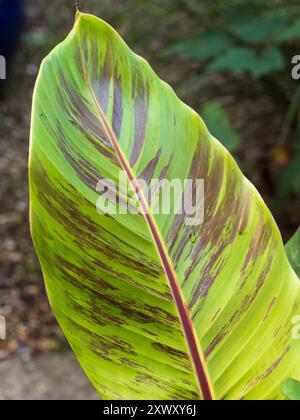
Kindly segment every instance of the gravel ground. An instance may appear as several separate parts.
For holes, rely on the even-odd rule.
[[[12,358],[0,363],[0,400],[99,400],[98,396],[89,383],[74,357],[71,353],[61,354],[50,353],[34,359],[24,360],[21,358]]]

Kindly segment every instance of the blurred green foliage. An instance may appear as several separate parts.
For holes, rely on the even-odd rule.
[[[245,1],[237,1],[232,4],[230,15],[225,14],[223,21],[217,23],[214,32],[210,27],[208,31],[202,27],[201,32],[194,37],[174,44],[168,52],[176,52],[184,54],[193,59],[207,61],[207,70],[211,72],[226,70],[237,73],[247,72],[255,78],[275,72],[282,71],[285,67],[284,47],[286,42],[297,42],[300,38],[300,17],[296,15],[294,7],[287,9],[288,2],[276,2],[277,6],[271,10],[266,5],[259,10],[254,7],[252,11],[245,13],[243,6]],[[248,5],[252,3],[256,5],[256,1],[247,1]],[[280,8],[280,3],[285,4],[284,8]],[[276,3],[271,1],[268,5]]]
[[[278,148],[289,147],[290,158],[283,168],[279,168],[278,172],[277,197],[277,204],[291,195],[300,193],[300,143],[299,96],[293,107],[292,115],[289,103],[293,104],[295,85],[290,75],[290,65],[293,55],[299,53],[298,47],[300,38],[300,7],[299,2],[291,1],[250,1],[237,0],[227,2],[227,6],[221,5],[218,1],[211,3],[204,1],[200,2],[202,6],[206,5],[204,15],[199,18],[199,32],[193,35],[189,34],[185,39],[175,43],[167,49],[169,54],[180,54],[203,65],[202,77],[208,77],[212,74],[223,72],[234,74],[243,74],[255,83],[260,79],[266,90],[271,96],[282,114],[284,137],[278,135]],[[202,116],[206,117],[209,111],[209,128],[213,132],[213,125],[217,127],[217,136],[230,151],[236,151],[240,142],[236,142],[236,138],[226,119],[220,107],[215,105],[202,108]],[[188,2],[191,6],[195,2]],[[289,120],[286,126],[285,120]],[[209,16],[210,20],[205,19]],[[230,134],[228,138],[228,129]]]
[[[286,246],[286,252],[290,262],[293,268],[299,277],[300,277],[300,226],[297,231],[294,235],[289,241]],[[299,394],[299,399],[300,397],[300,383],[298,384]],[[299,318],[299,328],[300,326],[300,316]],[[300,327],[299,330],[300,332]]]
[[[210,101],[203,106],[200,111],[201,115],[205,122],[209,130],[215,138],[220,139],[225,147],[231,152],[235,152],[239,148],[240,144],[240,138],[233,128],[230,119],[224,109],[219,103],[214,101]]]
[[[300,382],[297,381],[297,380],[291,379],[287,379],[282,386],[282,392],[286,397],[287,399],[295,401],[300,401]]]
[[[295,91],[290,105],[286,115],[278,141],[279,145],[284,145],[289,137],[290,132],[292,131],[295,141],[292,143],[290,148],[291,152],[291,158],[288,164],[282,168],[279,172],[277,187],[277,198],[282,201],[286,199],[290,195],[294,194],[295,195],[300,192],[300,120],[299,116],[300,112],[300,85]],[[295,126],[293,130],[293,122]]]
[[[235,72],[249,72],[252,77],[260,77],[271,72],[281,70],[284,68],[284,60],[280,52],[277,48],[271,47],[263,49],[261,52],[256,52],[255,50],[248,47],[231,47],[223,56],[215,58],[215,60],[207,67],[211,71],[220,71],[227,70]]]

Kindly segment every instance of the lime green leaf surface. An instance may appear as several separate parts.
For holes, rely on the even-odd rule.
[[[286,245],[286,251],[290,262],[296,273],[297,273],[300,279],[300,226],[295,234]]]
[[[231,152],[235,151],[239,148],[240,144],[240,139],[239,135],[235,132],[232,126],[229,118],[222,106],[217,102],[211,101],[204,105],[201,110],[201,115],[209,130],[213,136],[221,140],[222,144]]]
[[[300,378],[300,342],[291,337],[292,320],[300,313],[300,285],[296,275],[289,264],[278,228],[257,191],[241,173],[232,157],[221,144],[212,137],[200,117],[178,99],[171,88],[160,80],[145,61],[133,53],[110,26],[93,16],[78,13],[72,33],[43,61],[35,89],[31,132],[30,163],[31,225],[33,239],[42,268],[51,305],[61,326],[86,374],[103,399],[284,399],[279,387],[288,377]],[[102,215],[96,209],[99,197],[95,187],[102,177],[117,182],[120,169],[131,179],[203,179],[205,183],[205,221],[199,225],[189,225],[188,214],[130,214]],[[145,196],[137,184],[133,193],[143,209],[149,209]],[[118,199],[125,201],[120,191]]]
[[[281,389],[282,389],[282,392],[289,400],[300,401],[300,382],[293,379],[289,379],[285,381]]]

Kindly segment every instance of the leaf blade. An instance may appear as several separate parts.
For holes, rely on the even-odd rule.
[[[152,178],[206,179],[208,193],[205,223],[199,228],[186,227],[186,216],[157,215],[155,220],[171,262],[176,271],[198,340],[205,357],[216,398],[278,397],[283,377],[295,366],[299,344],[290,340],[289,322],[299,306],[299,283],[287,262],[278,229],[258,193],[241,174],[232,158],[217,141],[212,138],[199,117],[177,99],[173,91],[158,79],[148,64],[133,54],[108,25],[90,16],[82,15],[71,35],[43,64],[35,94],[30,159],[32,229],[36,248],[41,262],[52,306],[74,350],[95,387],[107,398],[200,398],[185,340],[169,285],[145,218],[128,215],[108,218],[96,215],[97,195],[95,189],[99,177],[116,180],[116,174],[122,167],[99,119],[86,82],[87,77],[110,125],[118,136],[118,145],[137,177]],[[86,75],[80,70],[78,52],[88,66]],[[266,336],[270,341],[270,355],[264,351]],[[112,372],[117,378],[113,383],[108,382]],[[292,309],[286,314],[286,305]]]

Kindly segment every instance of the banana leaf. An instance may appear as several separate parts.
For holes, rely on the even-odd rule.
[[[300,312],[300,283],[287,258],[279,231],[273,218],[256,189],[243,175],[232,157],[218,141],[211,136],[201,118],[191,109],[180,101],[170,87],[159,79],[147,62],[135,54],[109,25],[95,17],[78,12],[72,32],[42,63],[34,93],[31,132],[29,169],[31,205],[30,215],[33,240],[41,265],[52,308],[73,350],[86,374],[103,399],[226,399],[230,400],[285,399],[280,387],[287,378],[300,379],[300,341],[292,338],[292,321]],[[151,212],[146,196],[137,179],[204,180],[205,192],[204,220],[199,224],[190,224],[188,212],[163,214]],[[117,183],[120,171],[125,173],[132,186],[133,199],[140,211],[136,214],[102,214],[99,210],[98,180],[107,179]],[[120,189],[118,198],[125,206],[128,201]]]

